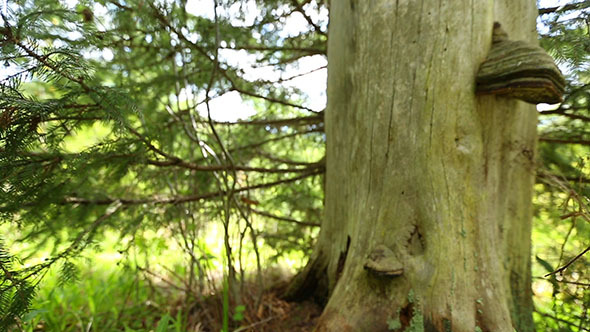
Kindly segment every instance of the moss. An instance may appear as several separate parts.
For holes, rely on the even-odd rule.
[[[452,332],[452,325],[450,320],[448,319],[443,319],[443,323],[444,331],[447,332]]]
[[[400,320],[398,316],[397,318],[388,318],[387,322],[388,328],[388,330],[396,330],[401,328],[402,326],[402,325]]]
[[[413,290],[414,289],[410,289],[408,293],[408,296],[407,296],[409,303],[414,303],[415,299],[415,294]]]
[[[460,232],[460,235],[464,238],[468,237],[467,236],[467,233],[465,229],[463,227]]]
[[[424,319],[422,314],[419,310],[415,310],[411,319],[410,324],[406,332],[424,332]]]

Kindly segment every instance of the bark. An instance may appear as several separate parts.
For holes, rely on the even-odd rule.
[[[536,42],[535,2],[530,0],[474,1],[340,0],[331,2],[328,77],[326,207],[325,218],[314,254],[306,268],[295,280],[289,293],[294,298],[314,297],[327,303],[315,331],[514,331],[532,331],[530,276],[530,253],[531,205],[536,137],[536,112],[534,106],[509,98],[475,95],[475,76],[491,45],[493,21],[499,21],[512,38]],[[388,247],[394,255],[386,264],[401,266],[402,273],[378,273],[365,267],[368,260],[376,257],[373,249]]]

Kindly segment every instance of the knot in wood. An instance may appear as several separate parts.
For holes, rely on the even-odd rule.
[[[509,40],[508,39],[508,35],[506,31],[502,28],[500,23],[498,22],[494,22],[494,24],[492,36],[492,43],[494,44],[500,42]]]

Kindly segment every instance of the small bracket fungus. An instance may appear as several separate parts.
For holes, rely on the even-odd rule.
[[[403,266],[392,251],[389,248],[382,244],[375,247],[368,257],[364,265],[365,270],[377,276],[384,277],[392,277],[399,276],[403,274]]]
[[[521,41],[509,41],[506,33],[498,22],[495,22],[493,32],[493,44],[485,61],[481,64],[476,80],[478,94],[495,94],[520,99],[532,104],[545,103],[557,103],[562,101],[565,83],[565,79],[552,58],[540,47]]]

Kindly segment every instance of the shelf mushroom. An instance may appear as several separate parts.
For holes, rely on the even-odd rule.
[[[485,61],[481,64],[476,79],[476,94],[492,94],[515,98],[534,104],[543,103],[555,104],[562,101],[565,84],[565,79],[550,55],[542,48],[523,41],[511,41],[499,23],[495,21],[493,32],[493,44]]]
[[[403,265],[397,258],[393,251],[381,243],[374,248],[365,261],[364,268],[375,276],[384,277],[394,277],[402,275],[404,270]]]

